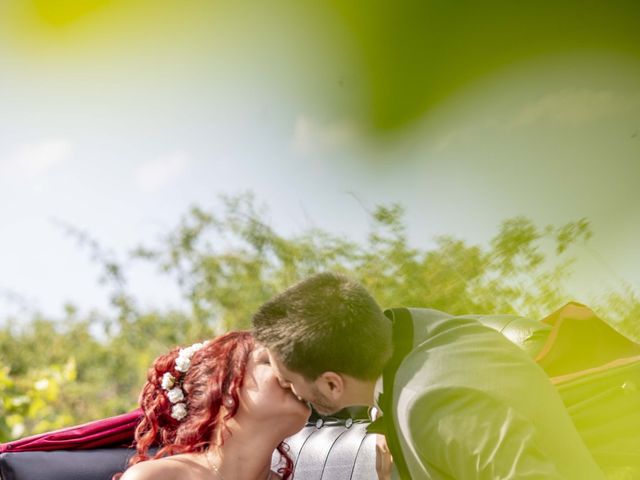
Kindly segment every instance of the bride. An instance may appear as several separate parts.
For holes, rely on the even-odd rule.
[[[114,476],[114,480],[180,479],[191,480],[287,480],[292,478],[293,464],[282,441],[302,429],[310,414],[309,406],[296,398],[290,390],[281,387],[270,364],[267,350],[255,342],[250,332],[231,332],[212,340],[183,349],[176,348],[155,360],[149,372],[139,400],[144,414],[135,431],[136,453],[131,459],[127,471]],[[280,454],[280,463],[272,471],[272,454],[276,448]],[[153,446],[158,446],[157,452],[152,455],[149,450]]]

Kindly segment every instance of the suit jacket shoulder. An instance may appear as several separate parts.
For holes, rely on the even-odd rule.
[[[405,310],[410,315],[413,332],[410,350],[398,364],[393,379],[392,412],[398,443],[411,478],[493,478],[492,473],[518,471],[517,478],[584,478],[595,479],[604,478],[577,432],[558,394],[543,371],[525,351],[512,343],[496,330],[471,317],[453,317],[442,312]]]

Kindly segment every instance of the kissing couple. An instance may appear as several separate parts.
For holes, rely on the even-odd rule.
[[[135,433],[137,454],[132,458],[126,471],[113,477],[123,480],[184,479],[288,480],[296,476],[284,440],[304,427],[313,406],[320,415],[330,415],[348,406],[368,406],[382,415],[369,426],[369,432],[383,434],[387,444],[379,443],[376,469],[380,478],[427,479],[602,479],[606,478],[576,430],[558,392],[528,352],[496,330],[496,322],[516,322],[524,328],[535,329],[540,322],[513,316],[453,316],[436,310],[421,308],[399,308],[383,311],[363,285],[346,276],[330,272],[317,274],[296,283],[261,306],[253,316],[251,332],[232,332],[183,348],[177,347],[154,361],[140,396],[142,416]],[[280,463],[272,465],[273,450],[280,451]]]

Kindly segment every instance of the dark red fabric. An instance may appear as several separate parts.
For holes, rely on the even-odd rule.
[[[102,447],[131,446],[133,442],[135,429],[141,417],[142,413],[140,408],[128,413],[79,425],[28,437],[6,443],[0,445],[0,453],[7,452],[61,450],[78,450],[98,448]]]

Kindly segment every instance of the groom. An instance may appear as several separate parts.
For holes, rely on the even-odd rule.
[[[383,312],[365,288],[348,277],[331,273],[320,273],[295,284],[263,305],[253,317],[255,337],[269,348],[272,364],[282,385],[289,388],[299,397],[312,403],[319,413],[327,415],[351,405],[371,405],[382,410],[384,422],[375,422],[370,430],[383,429],[394,461],[394,477],[404,479],[600,479],[604,477],[576,430],[558,394],[541,368],[520,348],[475,317],[456,317],[431,309],[394,309]]]

